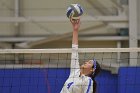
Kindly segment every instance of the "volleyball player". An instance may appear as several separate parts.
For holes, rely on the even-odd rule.
[[[86,61],[83,65],[79,66],[78,48],[78,32],[80,25],[80,18],[76,20],[70,19],[71,22],[73,27],[73,31],[72,46],[71,64],[70,74],[68,79],[66,81],[60,93],[96,93],[96,83],[95,79],[94,79],[96,75],[100,72],[100,67],[96,60],[95,59]]]

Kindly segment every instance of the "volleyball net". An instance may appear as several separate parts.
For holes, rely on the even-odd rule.
[[[60,93],[61,88],[62,88],[65,81],[68,77],[70,68],[71,56],[72,49],[1,49],[0,52],[0,93]],[[112,93],[111,89],[115,89],[114,93],[129,93],[130,89],[133,90],[139,90],[140,84],[140,83],[137,78],[140,77],[140,73],[139,69],[140,63],[139,57],[140,59],[140,49],[138,48],[80,48],[78,49],[79,55],[79,61],[82,65],[85,61],[90,60],[94,58],[97,60],[100,65],[102,69],[102,71],[97,79],[98,83],[98,89],[99,93],[103,93],[105,91],[110,91],[110,92],[107,93]],[[128,82],[129,78],[132,83]]]

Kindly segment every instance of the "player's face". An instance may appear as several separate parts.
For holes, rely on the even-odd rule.
[[[91,68],[93,65],[93,61],[91,60],[89,60],[87,61],[82,65],[86,68]]]
[[[93,65],[93,60],[89,60],[85,62],[81,67],[83,70],[83,72],[87,74],[87,75],[93,73],[93,67],[92,69]]]

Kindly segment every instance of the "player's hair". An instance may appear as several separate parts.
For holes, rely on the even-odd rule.
[[[97,86],[97,82],[96,82],[95,78],[99,73],[101,70],[101,68],[98,62],[96,60],[96,68],[94,72],[92,73],[90,77],[92,78],[93,82],[93,93],[96,93]],[[92,68],[95,68],[95,65],[93,65]]]

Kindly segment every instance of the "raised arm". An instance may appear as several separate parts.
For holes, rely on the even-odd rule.
[[[80,25],[80,19],[75,20],[71,19],[70,20],[71,22],[73,27],[73,31],[72,44],[72,49],[71,62],[71,67],[70,76],[73,76],[71,77],[76,76],[81,73],[79,72],[78,74],[78,71],[80,71],[79,61],[78,50],[78,32]]]
[[[78,32],[80,25],[80,18],[76,20],[74,19],[70,19],[71,22],[73,27],[73,33],[72,44],[78,45]]]

